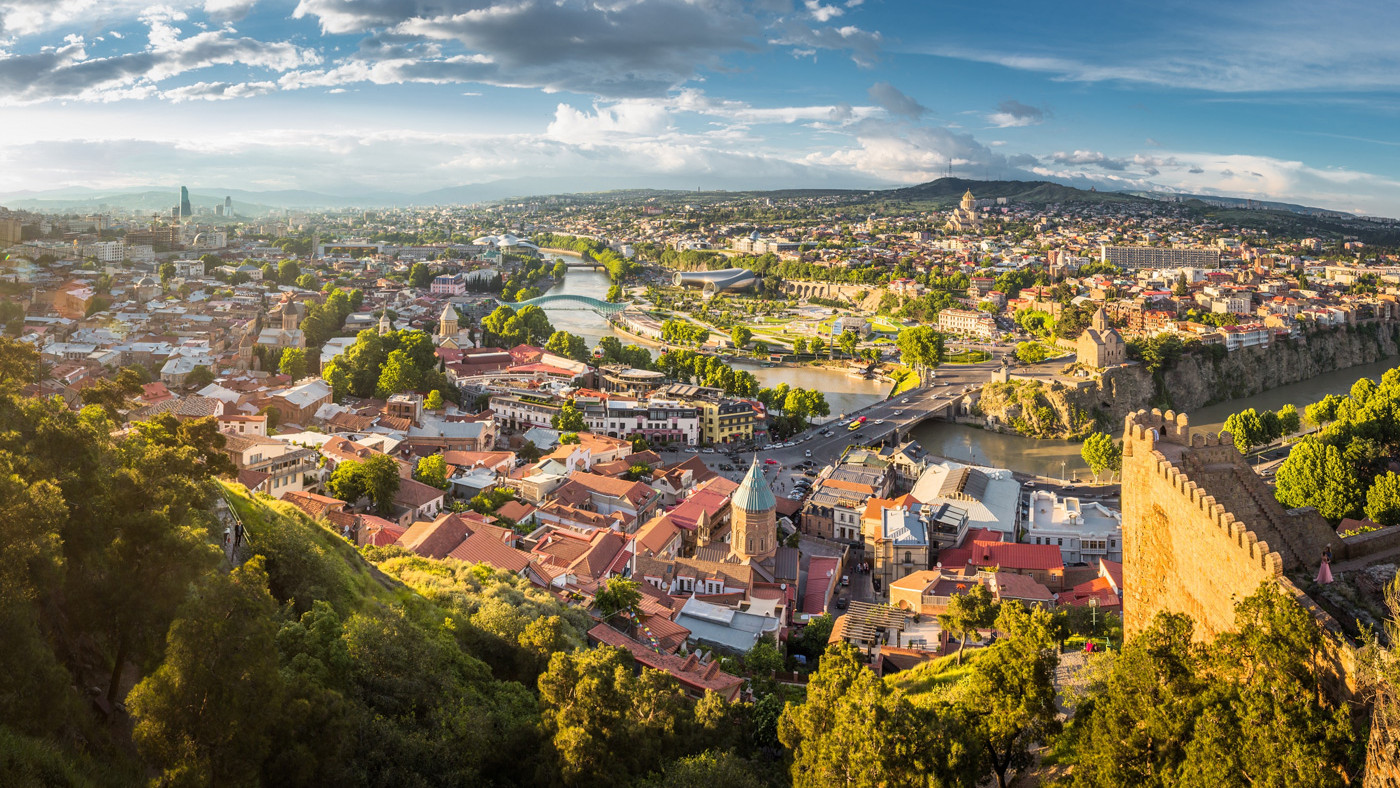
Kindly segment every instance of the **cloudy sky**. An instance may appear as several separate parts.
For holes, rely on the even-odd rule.
[[[952,173],[971,178],[1045,178],[1103,188],[1156,188],[1287,200],[1370,214],[1400,216],[1400,6],[1387,2],[1263,0],[1071,3],[928,0],[210,0],[154,5],[144,0],[0,0],[0,192],[85,186],[99,189],[184,183],[196,188],[305,189],[342,194],[409,193],[515,177],[684,188],[765,188],[910,184]]]

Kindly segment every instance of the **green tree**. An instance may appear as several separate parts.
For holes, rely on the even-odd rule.
[[[532,441],[526,441],[524,445],[516,452],[517,456],[528,463],[536,462],[540,459],[541,453],[537,446]]]
[[[299,288],[307,290],[314,290],[318,289],[319,285],[317,278],[313,274],[305,273],[297,277],[294,284]]]
[[[1286,509],[1313,505],[1324,518],[1335,523],[1344,518],[1353,516],[1362,509],[1362,492],[1365,488],[1357,477],[1355,470],[1336,446],[1323,443],[1315,436],[1309,436],[1295,445],[1276,473],[1275,497]]]
[[[1022,342],[1017,344],[1015,352],[1017,359],[1024,363],[1030,364],[1039,363],[1045,360],[1049,357],[1049,351],[1046,346],[1038,342]]]
[[[1189,288],[1185,272],[1183,271],[1179,273],[1173,291],[1173,295],[1179,298],[1187,296],[1189,292]]]
[[[1058,660],[1050,632],[1051,613],[1040,606],[1028,611],[1019,603],[1002,604],[995,628],[1009,636],[991,647],[973,664],[971,674],[954,688],[953,702],[968,714],[972,724],[970,735],[980,746],[982,761],[995,778],[998,788],[1006,788],[1008,773],[1031,764],[1031,748],[1035,743],[1049,741],[1060,730],[1054,676]]]
[[[896,340],[896,346],[901,354],[901,363],[923,372],[936,368],[942,360],[944,347],[943,336],[930,326],[924,325],[905,329],[901,331]]]
[[[410,267],[409,282],[410,286],[417,288],[425,288],[430,286],[434,277],[434,273],[426,263],[415,263]]]
[[[849,329],[841,333],[836,339],[837,343],[843,352],[848,356],[853,357],[860,339],[859,335],[854,331]]]
[[[1277,415],[1280,433],[1280,437],[1296,434],[1301,428],[1301,420],[1300,415],[1296,407],[1292,404],[1287,404],[1277,411]]]
[[[791,775],[793,788],[822,788],[839,785],[854,788],[880,788],[884,786],[944,785],[971,788],[975,785],[974,765],[968,755],[970,743],[958,731],[964,728],[953,709],[945,705],[930,710],[916,710],[906,699],[858,662],[855,648],[840,642],[829,647],[818,671],[810,677],[804,702],[787,704],[778,723],[778,738],[792,752]]]
[[[815,337],[810,340],[809,347],[810,351],[814,356],[821,357],[826,351],[826,344],[820,337]]]
[[[1122,458],[1122,447],[1114,442],[1108,433],[1096,432],[1087,437],[1081,448],[1081,456],[1089,467],[1096,477],[1105,470],[1115,474],[1120,470]]]
[[[279,371],[295,380],[299,380],[307,374],[307,355],[305,349],[290,347],[283,350],[279,364]]]
[[[586,340],[580,336],[574,335],[566,331],[555,331],[545,344],[544,349],[557,355],[579,361],[588,361],[589,355]]]
[[[651,770],[676,744],[673,733],[689,723],[688,703],[668,675],[648,669],[635,676],[632,657],[625,650],[603,647],[573,652],[556,652],[551,656],[548,669],[538,678],[541,728],[549,741],[556,782],[582,788],[622,785]]]
[[[614,284],[609,287],[606,295],[606,299],[608,302],[619,303],[623,300],[623,289],[619,284]]]
[[[973,584],[969,591],[951,596],[945,612],[938,615],[939,625],[951,635],[961,639],[957,654],[957,663],[961,666],[963,653],[969,635],[973,635],[995,623],[999,610],[999,606],[985,586],[981,582]]]
[[[784,659],[782,653],[774,643],[766,638],[761,638],[744,654],[744,665],[749,674],[755,677],[766,679],[771,678],[774,673],[783,669],[784,665]]]
[[[353,504],[365,497],[369,498],[380,515],[392,514],[394,497],[401,486],[397,463],[388,455],[376,454],[362,461],[343,461],[336,468],[327,482],[327,489],[337,498]]]
[[[421,380],[420,370],[415,366],[407,351],[400,349],[391,352],[382,368],[375,390],[375,396],[385,399],[394,394],[415,390],[419,387]]]
[[[797,337],[792,340],[792,350],[795,355],[802,355],[806,353],[808,349],[807,340],[802,337]]]
[[[1344,402],[1344,397],[1329,394],[1319,401],[1305,407],[1304,414],[1306,420],[1310,425],[1320,426],[1336,419],[1339,406]]]
[[[205,387],[214,381],[214,373],[206,366],[198,365],[186,375],[184,383],[185,387],[192,389],[200,389]]]
[[[118,424],[122,422],[121,411],[128,409],[128,394],[117,381],[103,378],[80,390],[80,397],[84,405],[100,407],[113,424]]]
[[[620,612],[637,608],[641,601],[641,593],[637,582],[618,577],[613,577],[606,580],[594,595],[594,606],[605,621]]]
[[[278,266],[278,271],[277,280],[281,285],[291,286],[297,283],[297,279],[301,276],[300,265],[294,260],[287,259],[280,262]]]
[[[1226,432],[1230,433],[1234,444],[1239,451],[1244,455],[1251,447],[1265,443],[1266,429],[1255,409],[1251,408],[1229,416],[1223,426],[1222,435]]]
[[[443,454],[434,454],[427,456],[421,457],[416,466],[414,477],[419,482],[444,490],[448,488],[446,463]]]
[[[444,408],[444,400],[440,391],[436,389],[430,391],[424,403],[424,407],[429,410],[437,410]]]
[[[252,784],[270,744],[269,731],[281,709],[282,684],[274,645],[277,605],[267,590],[268,577],[258,556],[226,577],[213,573],[170,628],[164,661],[127,698],[135,723],[133,738],[144,759],[162,769],[162,783],[176,785]]]
[[[1367,519],[1384,526],[1388,526],[1400,524],[1400,476],[1393,472],[1388,472],[1376,478],[1366,495],[1365,512]]]
[[[731,330],[731,340],[735,348],[741,349],[747,345],[753,335],[751,330],[745,326],[741,325],[736,325]]]
[[[556,430],[572,432],[587,431],[587,425],[582,412],[574,404],[572,399],[562,405],[559,412],[552,417],[551,426]]]

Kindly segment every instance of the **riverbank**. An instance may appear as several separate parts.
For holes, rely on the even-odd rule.
[[[1320,381],[1325,385],[1340,373],[1348,385],[1363,374],[1349,372],[1377,364],[1400,364],[1400,327],[1387,323],[1319,331],[1303,338],[1279,340],[1269,346],[1231,350],[1203,348],[1180,357],[1168,368],[1155,373],[1137,361],[1109,369],[1091,379],[1054,377],[1018,381],[985,387],[977,405],[989,422],[1028,436],[1042,438],[1079,438],[1096,429],[1115,433],[1127,415],[1140,409],[1157,407],[1190,414],[1207,407],[1220,406],[1225,415],[1249,407],[1252,398],[1283,387]]]

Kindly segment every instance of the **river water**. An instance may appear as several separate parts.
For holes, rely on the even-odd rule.
[[[585,338],[591,349],[603,336],[616,336],[625,344],[635,341],[617,332],[604,317],[579,305],[561,304],[543,307],[554,327]],[[547,293],[587,296],[604,300],[611,283],[605,272],[591,269],[571,268],[565,275],[563,282],[552,287]],[[579,254],[548,252],[543,255],[551,261],[560,258],[579,259]]]
[[[928,451],[937,456],[1055,478],[1086,478],[1091,475],[1080,455],[1079,442],[1044,440],[996,433],[964,425],[930,421],[916,427],[911,435]],[[1202,408],[1190,414],[1192,426],[1219,431],[1228,415],[1248,408],[1276,410],[1289,402],[1300,410],[1329,394],[1344,394],[1362,376],[1378,380],[1385,371],[1400,364],[1400,358],[1352,368],[1244,398]],[[891,384],[860,379],[841,371],[812,367],[764,367],[752,362],[735,362],[733,367],[750,371],[765,388],[786,382],[791,386],[824,391],[833,416],[854,411],[885,398]],[[603,336],[617,336],[626,344],[636,340],[616,332],[604,318],[589,310],[546,308],[554,327],[585,337],[592,346]],[[610,284],[606,273],[585,269],[570,269],[563,282],[548,291],[555,294],[575,294],[604,299]],[[550,252],[547,257],[578,257]],[[649,346],[654,356],[659,349]]]

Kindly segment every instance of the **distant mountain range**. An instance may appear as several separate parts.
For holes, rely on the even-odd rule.
[[[231,196],[237,217],[257,217],[281,210],[356,209],[483,203],[517,197],[556,195],[608,195],[615,199],[623,194],[708,201],[738,195],[783,198],[810,196],[845,196],[862,201],[923,203],[932,206],[951,206],[969,189],[980,199],[1001,198],[1024,204],[1042,205],[1059,203],[1161,201],[1231,209],[1251,208],[1333,219],[1355,219],[1354,214],[1288,203],[1168,192],[1086,190],[1048,181],[984,181],[955,178],[942,178],[915,186],[879,189],[823,188],[812,189],[699,191],[648,189],[644,177],[620,177],[604,179],[548,178],[518,178],[438,189],[421,193],[373,192],[334,195],[305,190],[254,191],[234,189],[191,188],[192,205],[212,208]],[[0,205],[14,209],[56,212],[84,212],[107,208],[167,213],[178,201],[178,189],[151,186],[114,190],[78,188],[0,194]]]

